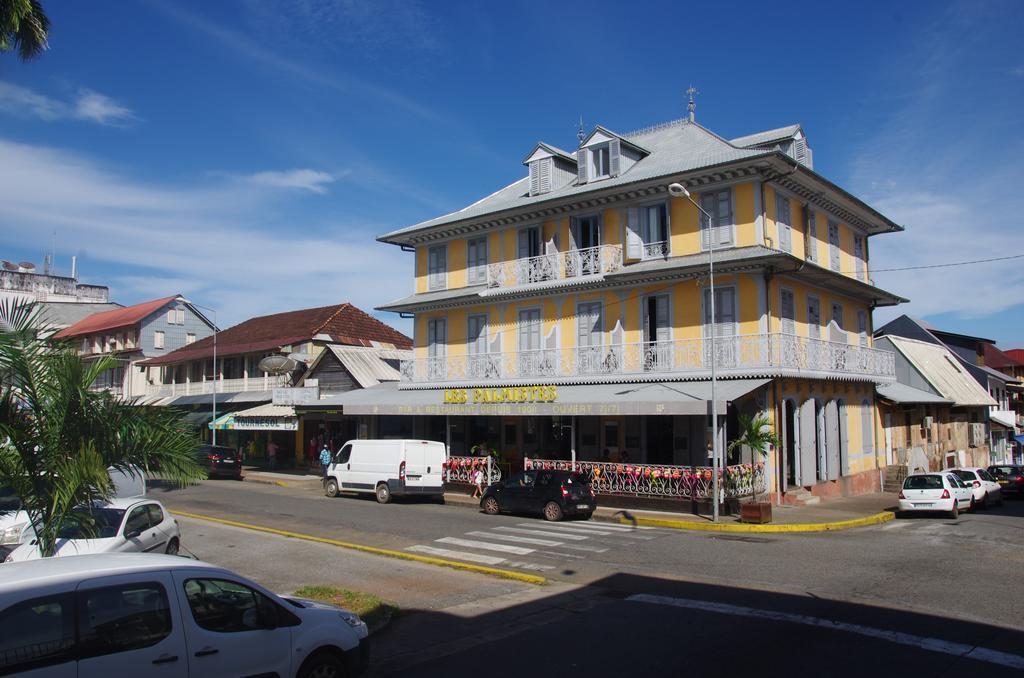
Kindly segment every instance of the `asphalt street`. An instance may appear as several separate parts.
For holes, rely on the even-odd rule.
[[[833,676],[912,672],[925,675],[1008,675],[1024,671],[1019,574],[1024,553],[1024,501],[959,518],[915,517],[843,532],[804,534],[721,534],[627,527],[594,521],[552,524],[527,516],[489,516],[463,506],[408,502],[385,505],[357,498],[329,499],[306,489],[212,480],[186,489],[152,488],[151,493],[172,509],[347,541],[545,576],[553,583],[542,587],[348,551],[343,549],[180,517],[184,546],[204,559],[227,566],[284,592],[308,583],[323,583],[370,591],[400,605],[406,611],[374,640],[374,675],[434,675],[552,675],[581,670],[600,676],[654,670],[671,675],[727,675],[743,669],[774,676],[804,670],[817,675],[826,664]]]

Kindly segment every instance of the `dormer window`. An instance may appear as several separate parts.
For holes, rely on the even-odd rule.
[[[610,144],[606,143],[598,146],[591,147],[590,150],[592,179],[599,179],[609,177],[611,172],[610,167]]]
[[[522,162],[529,167],[529,195],[534,196],[548,193],[559,189],[572,182],[576,175],[575,159],[568,153],[543,142],[538,144],[527,158]]]
[[[553,159],[550,157],[539,159],[529,163],[530,181],[530,191],[531,195],[536,195],[549,192],[551,191],[552,165]]]

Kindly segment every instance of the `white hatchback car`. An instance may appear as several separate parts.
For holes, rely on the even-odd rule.
[[[302,678],[358,675],[367,667],[367,626],[355,614],[326,604],[278,596],[230,571],[198,561],[162,555],[103,554],[0,565],[0,675],[25,673],[36,678],[72,678],[76,676],[185,678],[248,675],[270,675]]]
[[[962,467],[949,469],[972,489],[972,508],[979,507],[987,510],[992,504],[1003,505],[1001,486],[997,481],[986,469],[978,467]]]
[[[972,505],[972,490],[960,480],[958,476],[950,471],[941,472],[912,474],[906,477],[903,488],[899,494],[899,511],[904,512],[918,511],[937,512],[948,512],[955,520],[961,510],[966,510]]]
[[[68,556],[120,552],[136,552],[178,554],[181,538],[177,522],[158,501],[144,498],[114,499],[108,504],[97,504],[89,511],[95,523],[93,536],[88,537],[78,524],[66,525],[56,545],[55,556]],[[4,562],[8,563],[42,558],[36,539],[31,539],[11,551]]]

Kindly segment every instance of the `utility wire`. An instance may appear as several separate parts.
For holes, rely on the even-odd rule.
[[[877,269],[871,269],[871,273],[917,270],[963,266],[983,263],[987,263],[1017,259],[1024,258],[1024,254],[1016,254],[1007,256],[984,259],[926,265]],[[843,272],[848,274],[852,274],[855,272]]]

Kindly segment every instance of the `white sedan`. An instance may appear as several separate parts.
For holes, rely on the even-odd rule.
[[[967,510],[972,504],[972,491],[957,475],[950,471],[932,473],[918,473],[907,476],[899,496],[899,511],[904,512],[918,511],[937,512],[947,512],[953,519],[957,518],[960,510]]]
[[[110,503],[94,505],[89,511],[94,524],[91,531],[76,523],[66,525],[57,541],[54,555],[59,557],[92,554],[124,552],[164,553],[174,555],[179,551],[181,537],[178,524],[158,501],[142,498],[114,499]],[[16,562],[42,558],[37,541],[33,539],[13,549],[4,562]]]
[[[984,468],[976,467],[962,467],[949,470],[956,474],[965,484],[971,487],[973,496],[972,507],[979,507],[987,510],[994,503],[1001,506],[1003,502],[1001,486]]]

